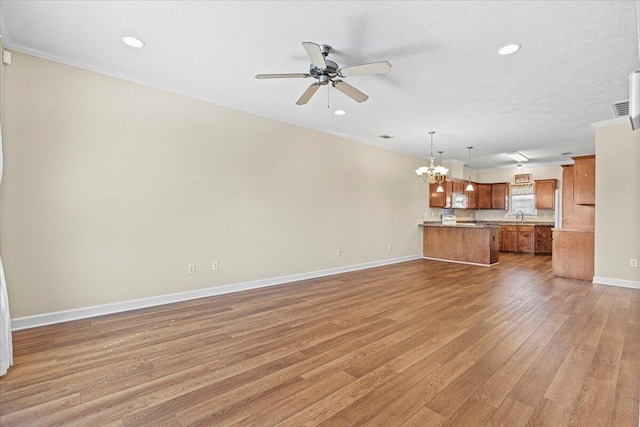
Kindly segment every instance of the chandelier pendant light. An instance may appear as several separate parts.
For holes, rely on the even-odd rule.
[[[434,131],[429,132],[431,140],[430,163],[430,167],[422,166],[415,170],[415,171],[419,178],[420,183],[425,184],[439,184],[438,192],[442,192],[442,185],[448,172],[448,169],[442,166],[442,160],[440,166],[434,166],[433,145],[433,135],[436,132]]]
[[[470,173],[469,176],[468,184],[466,187],[465,191],[470,192],[474,191],[474,189],[471,183],[470,178]],[[470,163],[471,151],[474,147],[472,146],[467,147],[467,148],[469,151],[467,166]]]
[[[436,190],[437,193],[441,193],[444,192],[443,185],[442,187],[442,182],[438,182],[438,186]],[[440,161],[440,165],[442,165],[442,155],[443,151],[438,151]]]

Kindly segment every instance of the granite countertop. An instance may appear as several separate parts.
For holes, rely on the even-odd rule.
[[[527,222],[527,221],[523,222],[517,221],[484,221],[480,220],[475,222],[493,225],[514,225],[537,226],[553,226],[556,224],[552,221],[531,221]]]
[[[497,227],[503,225],[512,225],[535,226],[554,226],[554,222],[532,222],[498,221],[488,221],[466,222],[461,221],[454,224],[448,225],[444,225],[439,222],[435,221],[426,221],[417,225],[421,226],[425,226],[432,227],[436,226],[445,227],[455,227],[474,228],[478,228]]]
[[[464,223],[450,224],[444,225],[439,222],[425,222],[417,225],[424,227],[436,227],[469,228],[480,228],[485,229],[483,228],[497,227],[497,225],[489,224]]]

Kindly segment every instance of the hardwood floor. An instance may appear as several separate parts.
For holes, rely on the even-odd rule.
[[[15,365],[0,381],[0,426],[106,425],[111,426],[272,426],[415,426],[548,425],[637,426],[640,382],[640,291],[554,277],[551,272],[551,258],[500,253],[500,264],[490,268],[421,260],[296,283],[26,330],[14,333]]]

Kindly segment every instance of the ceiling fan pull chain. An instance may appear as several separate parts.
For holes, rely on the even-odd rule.
[[[329,85],[327,85],[327,107],[329,110],[330,106],[329,95],[330,89]]]

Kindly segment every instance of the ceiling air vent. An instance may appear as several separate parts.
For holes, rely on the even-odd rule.
[[[384,139],[392,139],[395,137],[385,134],[381,135],[380,135],[377,137]]]
[[[629,102],[630,101],[627,100],[618,102],[612,104],[614,111],[616,117],[627,116],[629,115]]]

